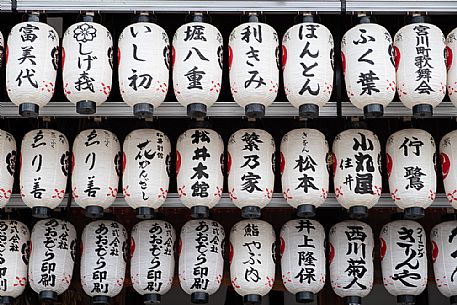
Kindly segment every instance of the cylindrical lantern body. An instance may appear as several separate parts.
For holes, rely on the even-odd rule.
[[[93,129],[83,131],[74,139],[73,147],[72,194],[76,203],[80,206],[86,209],[86,215],[90,217],[97,218],[103,216],[103,210],[109,207],[115,201],[118,191],[118,186],[120,171],[121,158],[119,141],[115,135],[109,131],[101,129]]]
[[[154,23],[144,22],[139,22],[128,26],[124,29],[119,38],[118,45],[118,57],[119,85],[121,94],[124,101],[133,108],[134,115],[141,117],[152,117],[154,108],[158,107],[163,101],[168,91],[170,59],[170,48],[168,36],[164,29]]]
[[[329,100],[333,90],[333,82],[334,44],[333,37],[328,28],[321,24],[309,22],[297,24],[288,29],[282,40],[282,64],[284,83],[284,88],[288,101],[295,107],[300,109],[300,116],[305,117],[314,117],[319,115],[319,108],[325,105]]]
[[[434,200],[436,195],[435,144],[433,137],[427,131],[416,129],[404,129],[393,134],[388,138],[386,146],[388,178],[390,191],[392,198],[399,207],[405,210],[405,217],[413,219],[423,217],[424,213],[424,209],[431,205]]]
[[[364,129],[349,129],[338,134],[335,138],[333,144],[333,160],[335,195],[339,203],[344,207],[349,210],[350,216],[354,218],[365,218],[368,214],[368,210],[378,202],[382,192],[381,161],[381,146],[377,136],[371,131]]]
[[[139,294],[143,296],[144,302],[160,302],[160,297],[170,290],[173,280],[175,266],[174,251],[174,246],[176,239],[176,234],[174,229],[170,223],[159,220],[147,220],[139,223],[134,226],[131,233],[130,248],[131,257],[130,266],[130,273],[133,287]]]
[[[179,250],[179,278],[182,289],[187,293],[191,295],[191,301],[198,304],[207,303],[210,295],[214,294],[218,290],[222,280],[224,263],[223,252],[225,241],[225,235],[224,228],[217,222],[213,220],[190,220],[183,226],[181,230]]]
[[[354,220],[348,220],[336,224],[330,229],[329,236],[330,249],[329,258],[329,262],[331,285],[336,294],[341,297],[345,298],[345,303],[349,305],[361,304],[361,298],[367,296],[370,292],[373,286],[374,274],[373,257],[374,241],[371,227],[365,223]]]
[[[154,129],[140,129],[132,132],[126,136],[123,145],[123,193],[126,201],[131,207],[136,209],[137,217],[142,218],[148,218],[152,216],[154,208],[158,208],[164,203],[168,193],[170,171],[171,153],[171,146],[169,138],[162,132]]]
[[[228,171],[228,189],[231,200],[238,207],[242,209],[242,216],[249,218],[256,218],[260,217],[260,209],[266,206],[271,200],[273,192],[274,182],[275,144],[273,137],[268,132],[258,129],[241,129],[231,135],[228,145],[228,159],[227,163]]]
[[[431,109],[440,104],[446,93],[446,72],[445,39],[441,30],[434,25],[426,23],[414,23],[402,27],[396,34],[394,38],[397,87],[398,95],[403,104],[408,108],[413,109],[414,115],[427,116],[431,115]]]
[[[368,117],[382,116],[384,108],[393,100],[396,90],[396,80],[392,39],[391,35],[383,26],[373,23],[363,23],[355,26],[346,32],[341,43],[342,60],[346,86],[346,92],[352,104],[358,108],[363,110]]]
[[[127,233],[124,227],[118,222],[106,220],[100,220],[89,223],[84,229],[81,238],[81,250],[82,248],[80,276],[82,287],[86,294],[92,297],[93,304],[108,304],[110,299],[120,293],[124,284],[126,267],[127,251]]]
[[[427,281],[426,237],[424,229],[419,223],[409,220],[398,220],[386,224],[382,229],[380,235],[380,248],[381,266],[384,286],[390,294],[397,296],[398,303],[414,304],[414,297],[422,293],[426,287]]]
[[[14,177],[16,166],[16,159],[17,154],[16,149],[16,142],[13,136],[8,132],[4,131],[0,129],[0,208],[5,207],[11,197],[13,188],[14,181]]]
[[[239,221],[233,226],[230,233],[230,275],[232,285],[237,293],[243,296],[245,303],[254,304],[261,304],[261,296],[266,295],[272,289],[275,278],[275,247],[276,239],[273,227],[265,221],[253,219]]]
[[[280,237],[280,241],[282,281],[286,289],[291,293],[296,295],[296,300],[300,303],[313,301],[315,295],[324,287],[326,274],[325,247],[325,231],[322,225],[318,222],[314,220],[304,219],[291,220],[282,226]]]
[[[275,30],[270,26],[264,23],[256,22],[242,23],[231,32],[229,40],[229,76],[232,96],[237,104],[244,108],[248,117],[259,117],[263,116],[265,112],[265,108],[272,104],[277,95],[279,83],[279,49],[278,36]]]
[[[441,139],[440,146],[440,157],[442,173],[443,182],[446,195],[447,199],[454,209],[457,209],[457,169],[454,168],[454,165],[457,164],[457,130],[451,132],[447,134]]]
[[[71,103],[76,104],[76,109],[79,114],[92,114],[96,112],[96,106],[101,104],[106,101],[112,88],[113,44],[110,32],[103,26],[94,22],[79,22],[69,27],[65,33],[63,38],[62,73],[64,90],[64,94]]]
[[[448,34],[446,41],[447,61],[447,89],[448,95],[452,103],[457,107],[457,58],[454,57],[457,56],[457,28]]]
[[[50,209],[56,208],[62,201],[64,197],[67,184],[67,179],[69,172],[69,144],[65,135],[55,130],[47,129],[38,129],[27,132],[22,141],[21,150],[20,186],[22,201],[29,207],[33,208],[33,216],[40,218],[45,218],[50,217]]]
[[[76,252],[76,241],[77,237],[75,227],[67,221],[51,218],[52,219],[41,220],[34,225],[31,236],[31,250],[28,274],[31,288],[38,293],[42,301],[57,301],[57,296],[67,290],[71,283]]]
[[[177,161],[176,166],[178,194],[182,203],[187,207],[192,209],[192,216],[198,218],[202,217],[207,219],[210,208],[214,207],[219,201],[222,194],[224,178],[222,173],[224,158],[224,144],[221,136],[216,132],[210,129],[204,129],[203,128],[186,130],[178,139],[176,149]]]

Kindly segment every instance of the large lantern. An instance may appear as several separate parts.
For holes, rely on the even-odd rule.
[[[224,157],[224,144],[220,135],[216,132],[210,129],[204,129],[200,128],[187,130],[178,138],[176,150],[177,159],[176,166],[178,194],[182,203],[187,207],[191,209],[191,213],[194,218],[207,218],[209,215],[209,209],[215,206],[219,201],[222,194],[224,178],[222,172]]]
[[[103,25],[93,22],[93,15],[87,13],[83,18],[83,22],[79,22],[69,27],[66,31],[63,38],[62,59],[62,66],[63,88],[65,96],[71,103],[76,104],[76,111],[80,114],[92,114],[96,113],[96,106],[100,105],[105,102],[111,91],[112,87],[113,53],[113,41],[110,33]]]
[[[145,304],[155,304],[160,302],[161,296],[168,292],[172,285],[175,267],[174,250],[174,246],[176,238],[176,234],[174,229],[170,223],[159,220],[147,220],[139,223],[134,226],[131,233],[130,248],[131,257],[130,266],[130,273],[133,287],[143,298]]]
[[[266,295],[272,289],[275,278],[275,262],[276,242],[275,233],[273,227],[265,221],[253,219],[239,221],[232,227],[230,235],[230,272],[231,282],[236,292],[242,296],[245,304],[260,305],[262,296]]]
[[[166,135],[160,131],[152,129],[140,129],[132,132],[126,136],[123,145],[123,166],[124,170],[123,175],[123,193],[126,201],[131,207],[136,209],[136,217],[145,219],[153,217],[154,212],[154,208],[159,208],[166,200],[168,193],[170,171],[171,153],[171,146],[170,141]]]
[[[0,208],[5,207],[12,195],[13,186],[14,182],[14,177],[16,165],[16,142],[13,136],[8,132],[4,131],[0,129]]]
[[[333,166],[334,175],[335,195],[338,202],[349,211],[351,218],[363,218],[368,216],[368,209],[374,206],[378,201],[382,192],[381,161],[381,147],[377,136],[371,131],[364,129],[350,129],[340,133],[335,137],[332,150],[334,155]]]
[[[0,268],[2,271],[0,275],[0,304],[7,305],[13,304],[15,299],[24,292],[27,282],[27,268],[29,257],[29,247],[30,233],[26,225],[20,222],[12,220],[2,220],[0,224]]]
[[[242,217],[247,218],[259,218],[261,214],[260,210],[268,204],[272,199],[274,183],[275,145],[273,137],[268,132],[258,129],[241,129],[236,132],[230,137],[228,145],[228,187],[229,195],[233,203],[238,207],[242,209]]]
[[[121,158],[119,141],[115,135],[109,131],[101,129],[93,129],[82,131],[75,139],[73,145],[72,195],[76,203],[80,206],[86,209],[86,216],[93,218],[99,218],[103,216],[103,210],[109,207],[115,201],[118,191],[118,186],[120,171]]]
[[[324,287],[326,274],[325,247],[325,231],[322,225],[318,222],[314,220],[304,219],[292,220],[283,225],[280,236],[281,246],[280,245],[282,280],[284,285],[287,290],[296,296],[296,301],[299,303],[313,302],[314,296]]]
[[[452,103],[457,107],[457,59],[453,57],[457,55],[457,28],[448,34],[446,41],[447,61],[447,89],[448,95]]]
[[[366,16],[361,16],[360,23],[347,31],[343,37],[341,44],[342,60],[346,86],[346,91],[351,103],[359,109],[363,109],[366,117],[378,117],[383,115],[384,109],[394,98],[396,90],[396,80],[393,49],[392,38],[387,29],[382,26],[375,23],[371,23],[370,17]]]
[[[381,266],[384,286],[390,294],[397,296],[398,303],[405,304],[415,304],[415,297],[423,292],[426,287],[427,279],[426,235],[424,230],[420,224],[414,221],[408,220],[396,220],[385,225],[382,229],[380,235],[380,248]]]
[[[21,149],[20,186],[22,200],[28,206],[32,208],[32,216],[39,218],[45,218],[50,217],[51,210],[57,207],[62,201],[65,195],[69,170],[69,145],[65,135],[55,130],[47,129],[37,129],[27,133],[22,140]]]
[[[236,103],[245,109],[245,113],[248,118],[254,118],[263,117],[265,113],[265,108],[272,104],[277,95],[279,84],[279,51],[278,36],[275,30],[267,24],[259,22],[259,18],[255,15],[251,15],[248,22],[240,25],[231,32],[229,40],[229,72],[231,91],[233,97]]]
[[[60,295],[68,289],[72,280],[73,270],[76,252],[76,231],[74,226],[67,221],[51,218],[52,219],[41,220],[34,225],[31,236],[31,253],[28,273],[31,288],[38,293],[41,300],[45,302],[57,301],[58,295]]]
[[[305,15],[301,17],[301,22],[288,29],[283,38],[282,43],[282,64],[284,83],[284,87],[287,98],[294,107],[299,108],[299,113],[300,117],[317,117],[319,114],[319,107],[323,107],[329,100],[333,90],[334,58],[334,44],[333,37],[328,28],[321,24],[314,22],[314,16]]]
[[[457,209],[457,172],[455,168],[454,170],[454,165],[457,164],[457,130],[456,130],[444,135],[440,143],[440,155],[442,174],[443,181],[445,192],[447,199],[454,209]]]
[[[217,28],[205,21],[205,16],[199,13],[195,13],[191,15],[192,21],[179,27],[175,33],[173,39],[172,57],[173,73],[173,85],[176,98],[180,104],[186,107],[188,116],[193,117],[202,117],[206,116],[207,108],[213,105],[217,100],[221,91],[223,59],[223,39],[221,34]]]
[[[152,117],[154,109],[158,107],[164,100],[167,94],[169,81],[170,54],[170,48],[168,35],[163,28],[151,22],[148,15],[139,15],[137,22],[126,27],[119,37],[118,46],[118,57],[119,85],[121,94],[124,101],[133,108],[133,114],[137,117]]]
[[[222,281],[224,264],[223,253],[225,238],[224,228],[217,222],[213,220],[202,220],[190,220],[181,228],[179,256],[179,278],[182,289],[187,293],[191,295],[191,302],[199,304],[208,303],[209,297],[217,291]]]
[[[326,199],[328,195],[329,181],[329,176],[327,164],[327,158],[329,147],[324,135],[320,131],[313,129],[295,129],[283,136],[281,143],[280,166],[283,196],[292,207],[297,208],[297,215],[300,217],[311,217],[315,215],[315,208],[320,206]]]
[[[124,227],[116,221],[102,220],[90,222],[84,229],[81,238],[81,264],[80,275],[82,287],[86,294],[92,297],[92,304],[108,304],[111,298],[119,294],[123,287],[125,278],[127,251],[127,233]]]
[[[346,305],[356,305],[362,303],[362,298],[369,294],[373,286],[374,275],[373,258],[374,239],[371,227],[365,223],[353,220],[348,220],[336,224],[330,229],[329,236],[330,247],[329,262],[331,285],[333,289],[338,296],[343,297]],[[305,245],[307,240],[303,240]]]
[[[432,204],[436,196],[435,147],[435,143],[433,138],[427,131],[416,129],[404,129],[393,134],[388,138],[386,146],[388,178],[391,197],[399,207],[405,210],[405,217],[411,219],[416,219],[424,216],[424,209]]]
[[[19,112],[21,116],[30,117],[34,117],[38,116],[39,108],[45,106],[50,100],[54,94],[57,71],[58,67],[59,49],[59,38],[57,33],[54,28],[44,23],[39,22],[39,15],[30,14],[27,21],[18,24],[12,28],[7,41],[6,64],[6,89],[9,97],[12,102],[19,106]]]
[[[433,112],[433,108],[440,104],[446,93],[446,71],[445,38],[441,30],[436,26],[429,23],[425,23],[425,17],[421,16],[412,16],[413,23],[402,27],[396,34],[394,39],[397,87],[398,95],[403,104],[408,108],[413,110],[413,114],[420,117],[431,116]]]

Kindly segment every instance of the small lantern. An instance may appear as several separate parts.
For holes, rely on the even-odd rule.
[[[178,139],[176,149],[177,161],[176,166],[178,194],[182,203],[191,210],[192,217],[197,218],[208,218],[209,214],[209,209],[214,207],[219,201],[222,194],[224,178],[222,173],[224,158],[224,144],[221,136],[216,132],[210,129],[199,128],[185,131]]]
[[[448,34],[446,41],[447,69],[447,90],[449,98],[454,105],[457,106],[457,65],[456,60],[453,56],[457,56],[457,28]]]
[[[447,199],[453,208],[457,210],[457,172],[454,168],[454,166],[457,162],[457,130],[444,135],[440,143],[440,155],[442,174],[443,181],[445,192]]]
[[[156,304],[160,302],[161,296],[168,292],[171,288],[173,280],[175,266],[174,251],[174,246],[176,238],[176,234],[174,229],[170,223],[159,220],[147,220],[139,223],[134,226],[131,233],[130,248],[131,257],[130,268],[130,273],[133,287],[143,298],[145,304]]]
[[[170,171],[171,155],[171,146],[170,141],[166,135],[160,131],[152,129],[140,129],[132,132],[126,136],[123,145],[123,166],[124,170],[123,175],[123,193],[126,201],[131,207],[136,209],[136,217],[143,219],[153,218],[154,214],[154,208],[159,208],[166,200],[168,193]]]
[[[436,197],[435,144],[433,137],[427,131],[416,129],[404,129],[393,134],[388,138],[386,146],[389,187],[392,198],[398,207],[405,210],[405,218],[412,219],[417,219],[424,216],[424,209],[431,205]]]
[[[14,182],[14,177],[16,165],[16,158],[17,154],[16,149],[16,142],[13,136],[8,132],[4,131],[0,129],[0,208],[5,207],[12,195],[13,186]]]

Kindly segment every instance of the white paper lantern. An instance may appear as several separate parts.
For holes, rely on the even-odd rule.
[[[457,162],[457,130],[448,133],[441,139],[440,146],[440,157],[443,181],[445,192],[447,199],[453,208],[457,210],[457,172],[454,168],[454,166]]]
[[[248,22],[240,25],[231,32],[229,40],[229,72],[231,91],[233,97],[236,103],[245,109],[246,116],[255,118],[264,116],[265,108],[271,105],[276,98],[279,85],[279,51],[278,36],[275,30],[267,24],[259,22]]]
[[[34,117],[38,116],[39,108],[45,106],[50,100],[54,94],[57,71],[58,67],[59,49],[59,38],[57,32],[50,26],[44,23],[38,22],[38,16],[32,15],[31,20],[24,22],[18,24],[12,28],[7,41],[6,70],[6,87],[9,98],[15,104],[19,106],[19,113],[23,116],[30,117]]]
[[[328,28],[321,24],[313,22],[305,22],[290,27],[282,39],[282,64],[284,83],[284,89],[288,100],[294,107],[299,108],[299,114],[303,117],[315,117],[319,115],[319,107],[323,107],[329,100],[333,90],[333,82],[334,44],[333,37]]]
[[[138,129],[127,135],[123,144],[123,193],[126,201],[131,207],[136,209],[137,218],[149,218],[153,216],[154,208],[158,208],[164,203],[168,193],[171,157],[171,146],[170,141],[166,135],[160,131],[152,129]]]
[[[133,287],[143,298],[145,304],[154,304],[160,302],[161,296],[168,292],[172,285],[175,267],[174,250],[174,246],[176,239],[176,234],[174,229],[170,223],[159,220],[147,220],[139,223],[134,226],[131,233],[130,248],[131,257],[130,268],[130,273]]]
[[[214,207],[219,201],[222,194],[224,178],[222,170],[224,159],[224,144],[221,136],[215,130],[200,128],[198,129],[190,129],[181,134],[177,142],[176,149],[177,161],[176,166],[178,194],[182,203],[187,207],[191,209],[192,216],[196,218],[207,218],[209,215],[209,209]]]
[[[208,303],[209,296],[215,293],[219,288],[222,281],[224,263],[223,252],[225,241],[225,235],[224,228],[217,222],[213,220],[191,220],[186,223],[181,230],[179,250],[179,278],[181,287],[186,293],[191,295],[191,302],[199,304]]]
[[[446,41],[447,61],[447,89],[448,95],[452,103],[457,107],[457,65],[455,56],[457,56],[457,28],[448,34]]]
[[[266,206],[272,199],[274,183],[275,143],[273,138],[268,132],[258,129],[241,129],[231,135],[228,145],[228,189],[229,195],[233,203],[238,207],[242,209],[242,216],[246,218],[256,218],[260,217],[260,209]]]
[[[16,158],[17,154],[16,149],[16,142],[14,138],[10,133],[0,129],[0,208],[5,207],[12,195],[13,186],[14,182],[14,176],[16,165]]]
[[[42,301],[57,301],[57,296],[60,295],[69,288],[72,278],[76,252],[76,231],[74,226],[67,221],[51,218],[52,219],[41,220],[34,225],[31,236],[31,250],[28,274],[31,288],[37,293]]]
[[[445,37],[440,29],[433,24],[425,23],[414,23],[402,27],[396,34],[394,38],[397,86],[398,95],[403,104],[408,108],[413,110],[414,116],[431,116],[433,108],[440,104],[446,93]]]
[[[349,213],[352,218],[363,218],[368,216],[368,209],[372,208],[378,201],[382,192],[381,161],[381,147],[377,136],[371,131],[364,129],[349,129],[338,134],[335,138],[333,144],[333,159],[335,193],[335,197],[340,204],[347,209],[349,209]]]
[[[427,281],[426,237],[424,229],[419,223],[409,220],[398,220],[386,224],[382,229],[380,235],[380,248],[381,266],[384,286],[389,293],[397,297],[398,303],[407,304],[415,304],[415,296],[422,293],[426,287]]]
[[[187,108],[187,114],[192,117],[204,117],[208,107],[212,106],[217,100],[221,91],[223,59],[223,39],[221,34],[218,29],[209,23],[201,22],[190,22],[179,27],[175,33],[173,39],[173,84],[175,96],[179,103]]]
[[[285,287],[290,293],[295,294],[297,303],[313,302],[314,296],[324,287],[326,274],[325,247],[325,231],[321,224],[314,220],[302,219],[288,221],[282,228],[280,236],[281,240],[280,253],[281,251],[281,262],[282,280]]]
[[[113,42],[110,32],[103,26],[94,22],[79,22],[69,27],[64,34],[62,46],[62,72],[64,91],[65,96],[71,103],[76,104],[76,112],[82,114],[94,114],[96,111],[96,107],[105,102],[109,95],[112,89],[113,51]]]
[[[331,285],[337,295],[344,298],[346,304],[354,305],[362,303],[362,298],[369,294],[373,286],[374,275],[373,258],[374,239],[371,227],[365,223],[353,220],[348,220],[336,224],[330,229],[329,236],[330,247],[329,262]]]
[[[72,183],[72,194],[76,203],[80,206],[86,209],[86,216],[94,218],[99,218],[103,216],[103,210],[109,207],[115,201],[118,191],[118,185],[120,173],[121,155],[119,142],[116,136],[109,131],[101,129],[91,129],[80,132],[73,142]]]
[[[13,304],[15,299],[24,292],[27,282],[27,267],[29,259],[29,252],[30,232],[26,225],[20,222],[12,220],[1,220],[0,224],[0,302],[2,304]]]
[[[163,28],[151,22],[138,22],[126,27],[119,37],[118,48],[118,57],[119,85],[121,94],[124,101],[133,108],[134,115],[138,117],[152,117],[154,108],[157,108],[164,100],[167,94],[169,81],[170,51],[169,39],[167,34]]]
[[[386,146],[389,187],[392,198],[398,207],[405,210],[405,217],[412,219],[420,218],[424,216],[424,209],[432,204],[436,196],[436,180],[435,157],[436,149],[433,137],[427,131],[416,129],[404,129],[393,134],[388,138]]]
[[[276,239],[274,230],[272,226],[266,222],[261,220],[250,219],[240,221],[233,226],[230,233],[230,272],[231,282],[233,287],[237,293],[243,296],[244,302],[250,304],[261,304],[261,297],[269,293],[273,286],[275,278],[275,247]]]
[[[127,233],[124,227],[116,221],[102,220],[90,222],[84,229],[81,238],[81,250],[82,248],[80,276],[82,287],[86,294],[92,297],[92,304],[109,304],[110,298],[119,294],[123,287],[125,278],[127,253]]]

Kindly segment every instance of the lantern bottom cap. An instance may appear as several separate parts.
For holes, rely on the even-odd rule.
[[[192,207],[191,208],[191,217],[195,219],[201,219],[208,218],[209,216],[209,208],[206,206],[194,206]]]
[[[39,113],[39,107],[37,104],[31,103],[23,103],[19,105],[19,114],[23,117],[31,118],[35,118],[38,117]]]
[[[316,208],[314,205],[308,204],[304,204],[297,206],[297,216],[301,218],[310,218],[315,216],[316,214]]]
[[[299,303],[310,303],[314,301],[314,293],[306,291],[302,291],[295,294],[296,302]]]
[[[349,217],[352,219],[363,219],[367,217],[368,217],[368,208],[364,206],[353,206],[349,208]]]
[[[187,106],[187,113],[188,117],[193,118],[202,118],[206,117],[207,111],[207,107],[205,104],[199,103],[193,103],[188,105]]]
[[[208,303],[209,299],[209,294],[204,292],[193,292],[191,295],[191,302],[195,304],[204,304]]]
[[[97,113],[96,112],[96,103],[92,101],[86,100],[85,101],[81,101],[77,102],[76,107],[76,112],[79,114],[88,115]]]
[[[98,206],[87,206],[85,209],[85,213],[86,217],[92,218],[95,219],[102,218],[104,214],[104,210],[102,207]]]
[[[252,219],[256,219],[261,217],[261,211],[260,207],[252,206],[245,206],[247,207],[243,207],[241,213],[242,218]]]
[[[133,107],[133,115],[138,118],[152,118],[153,116],[154,110],[154,106],[150,104],[146,103],[138,103],[140,104],[135,104]]]
[[[432,105],[426,104],[420,104],[413,106],[412,112],[413,110],[413,116],[417,118],[425,118],[432,117],[433,115],[433,109]]]
[[[245,108],[245,116],[248,118],[254,119],[261,118],[265,116],[265,107],[263,104],[255,103],[251,103],[253,104],[246,105]]]
[[[358,305],[362,304],[362,298],[358,296],[348,296],[344,297],[344,304],[347,305]]]
[[[51,209],[47,207],[38,206],[32,208],[32,216],[36,218],[43,219],[51,217]]]
[[[415,303],[416,297],[413,295],[401,295],[397,296],[397,303],[405,305],[414,305]]]
[[[92,299],[92,304],[97,305],[105,305],[110,303],[110,298],[109,296],[99,295],[97,296],[93,296]]]
[[[423,218],[425,216],[425,212],[424,208],[418,207],[412,207],[404,209],[404,218],[407,219],[413,219],[411,220],[419,219]]]
[[[450,297],[450,305],[457,305],[457,295],[454,295]]]
[[[382,117],[384,113],[384,108],[382,104],[371,104],[364,106],[364,108],[363,109],[365,118],[375,118]]]
[[[253,294],[248,294],[243,297],[243,301],[245,305],[260,305],[262,302],[262,297],[261,295]]]
[[[141,219],[154,219],[155,217],[155,212],[153,208],[147,207],[140,207],[135,209],[136,214],[136,218]]]
[[[157,294],[147,294],[143,296],[143,302],[145,305],[160,304],[161,300],[161,295]]]
[[[299,116],[302,118],[315,118],[319,116],[319,106],[315,104],[303,104],[299,106]]]
[[[42,302],[56,302],[58,299],[58,295],[56,292],[48,290],[44,291],[42,291],[39,293],[39,297]]]
[[[13,304],[15,299],[13,297],[9,296],[0,296],[0,304],[3,305],[8,305]]]

